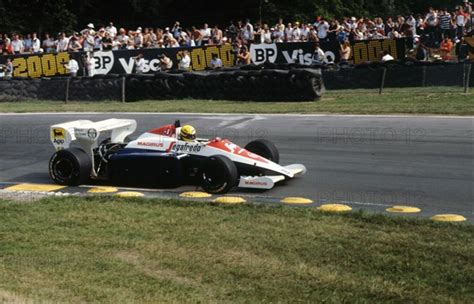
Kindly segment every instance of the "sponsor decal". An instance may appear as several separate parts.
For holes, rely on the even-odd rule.
[[[92,128],[87,131],[87,135],[91,140],[92,138],[92,140],[96,138],[98,134],[97,132],[98,131]]]
[[[261,186],[266,186],[268,185],[267,182],[255,181],[247,181],[247,180],[243,183],[246,185]]]
[[[160,60],[156,58],[151,60],[144,59],[145,64],[143,69],[143,73],[156,72],[160,70]],[[125,73],[130,74],[133,72],[135,61],[133,58],[129,58],[128,61],[124,58],[120,58],[119,61]]]
[[[67,52],[63,52],[56,54],[28,55],[17,56],[12,60],[13,68],[14,66],[13,75],[15,77],[28,77],[33,78],[44,77],[48,77],[67,74],[67,70],[63,65],[69,62],[70,56]]]
[[[216,54],[220,58],[222,62],[224,67],[229,67],[234,65],[234,55],[232,45],[228,44],[225,44],[220,46],[212,46],[200,47],[188,49],[190,53],[191,61],[191,69],[196,71],[203,70],[211,66],[212,55]],[[180,61],[183,55],[183,50],[179,48],[175,55],[170,57],[172,60],[175,56],[175,64],[176,64]]]
[[[114,65],[114,53],[111,51],[100,51],[98,52],[94,52],[95,66],[95,74],[97,74],[104,75],[109,73],[112,69]]]
[[[395,40],[391,39],[386,39],[382,40],[376,40],[358,41],[352,44],[351,56],[354,64],[358,64],[370,62],[376,62],[380,61],[381,55],[384,51],[388,51],[393,58],[399,59],[399,55],[405,56],[405,39],[399,39]],[[398,50],[402,50],[401,52]]]
[[[195,153],[200,152],[202,148],[202,145],[198,143],[197,144],[181,143],[177,143],[170,149],[175,152],[186,153],[194,152]]]
[[[143,142],[139,141],[137,144],[140,146],[152,147],[159,148],[163,148],[164,146],[164,144],[160,142],[161,143],[149,142]]]
[[[211,142],[208,146],[222,150],[226,152],[244,157],[250,159],[261,162],[265,163],[269,162],[264,158],[258,155],[248,151],[227,140],[216,140],[218,141]]]
[[[55,144],[62,145],[65,143],[65,130],[61,128],[53,128],[52,131],[52,135],[53,141]]]
[[[252,62],[258,65],[266,62],[275,63],[278,53],[277,49],[277,45],[274,43],[272,44],[252,44],[250,47],[251,58]]]

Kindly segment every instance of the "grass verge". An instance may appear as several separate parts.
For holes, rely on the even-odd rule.
[[[88,198],[48,198],[32,204],[0,201],[0,300],[18,301],[129,302],[290,302],[458,302],[473,303],[474,296],[474,225],[436,224],[425,220],[397,218],[359,213],[340,215],[324,214],[308,208],[270,207],[249,205],[229,206],[173,201],[92,197]]]
[[[385,90],[383,95],[379,95],[377,90],[350,90],[328,91],[319,102],[251,102],[196,100],[187,100],[143,101],[131,103],[111,102],[71,102],[67,104],[58,101],[0,102],[0,112],[66,112],[71,111],[76,112],[180,112],[195,113],[199,112],[212,113],[327,113],[354,114],[434,114],[457,115],[474,115],[474,98],[472,94],[462,94],[462,88],[450,87],[431,87],[427,88],[415,88],[389,89]]]

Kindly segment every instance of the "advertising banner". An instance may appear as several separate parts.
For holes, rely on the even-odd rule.
[[[262,64],[266,62],[275,63],[288,63],[311,64],[313,55],[315,48],[315,43],[303,42],[301,43],[287,43],[265,44],[253,44],[250,49],[252,62],[256,64]],[[363,63],[380,61],[382,51],[387,51],[396,59],[403,59],[405,56],[405,39],[398,39],[394,40],[388,39],[383,40],[365,40],[352,43],[351,48],[351,56],[350,61],[357,65]],[[339,62],[340,56],[340,46],[338,42],[320,42],[320,48],[324,51],[328,61]]]
[[[200,71],[209,67],[214,53],[222,60],[224,66],[229,67],[235,65],[235,56],[232,45],[226,44],[221,46],[210,46],[186,48],[155,48],[131,50],[99,51],[94,52],[95,66],[95,74],[130,74],[134,72],[136,55],[143,54],[145,61],[144,73],[153,73],[160,70],[160,62],[157,56],[164,54],[173,61],[173,67],[176,68],[183,55],[184,49],[188,51],[191,58],[191,70]],[[27,77],[34,78],[67,75],[65,65],[71,57],[77,60],[81,68],[79,75],[84,75],[84,53],[80,52],[72,53],[61,52],[35,55],[15,55],[12,60],[14,67],[13,77]],[[311,64],[315,47],[314,43],[308,42],[296,43],[253,44],[249,47],[253,64],[274,63],[288,63]],[[358,41],[352,44],[351,60],[355,65],[368,62],[379,61],[382,52],[387,51],[396,59],[402,59],[405,55],[405,39],[387,40],[380,40]],[[340,46],[338,42],[321,42],[320,45],[328,58],[335,62],[339,61],[340,56],[339,52]],[[6,57],[0,56],[0,64],[5,63]]]

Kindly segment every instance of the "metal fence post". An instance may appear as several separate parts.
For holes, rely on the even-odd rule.
[[[71,77],[68,77],[66,81],[66,90],[65,99],[65,103],[68,103],[69,99],[70,83]]]
[[[126,78],[124,75],[122,78],[122,103],[125,103],[126,101]]]
[[[422,66],[422,87],[425,87],[426,85],[426,72],[427,68],[426,66]]]
[[[385,85],[385,81],[386,77],[387,69],[388,68],[384,67],[382,75],[381,86],[380,84],[379,94],[380,96],[383,92],[384,86]]]
[[[467,67],[467,71],[465,79],[464,89],[464,93],[466,93],[466,95],[469,91],[470,79],[471,74],[472,64],[468,64]]]

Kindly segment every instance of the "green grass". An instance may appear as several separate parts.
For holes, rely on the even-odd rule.
[[[474,303],[474,226],[469,224],[443,224],[417,219],[396,218],[358,213],[339,215],[323,214],[311,208],[269,207],[251,205],[219,206],[205,203],[96,197],[82,198],[45,199],[36,203],[19,203],[0,201],[0,301],[20,302],[28,301],[129,303],[174,302],[292,302],[357,302],[444,303],[449,302]]]
[[[474,115],[474,94],[462,94],[462,88],[448,87],[430,87],[423,88],[386,89],[383,95],[379,95],[377,90],[352,90],[328,91],[319,102],[251,102],[196,100],[188,100],[144,101],[131,103],[111,102],[71,102],[67,104],[60,102],[43,101],[17,102],[0,102],[0,112],[65,112],[69,111],[88,112],[96,111],[103,112],[181,112],[194,113],[198,112],[215,113],[330,113],[353,114],[434,114],[457,115]]]

